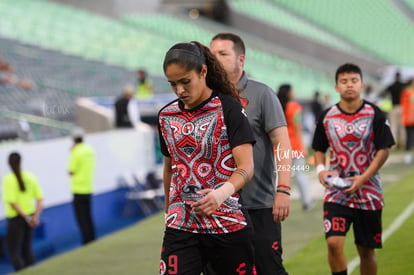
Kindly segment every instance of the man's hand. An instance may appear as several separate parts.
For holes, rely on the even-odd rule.
[[[348,177],[345,179],[350,180],[353,182],[351,186],[347,189],[344,190],[345,193],[351,194],[356,192],[367,180],[363,175],[356,175],[358,176]]]
[[[339,175],[336,172],[327,170],[323,170],[325,171],[321,171],[318,176],[320,182],[324,187],[328,189],[333,188],[327,184],[327,177],[336,177]]]
[[[37,227],[40,223],[39,218],[35,216],[27,216],[26,219],[26,221],[31,228],[33,228]]]
[[[220,205],[218,204],[216,199],[212,193],[214,189],[203,189],[197,192],[198,195],[205,195],[205,196],[196,202],[192,203],[192,205],[191,206],[195,214],[203,216],[207,216],[214,212]]]
[[[234,185],[230,181],[226,181],[218,188],[213,190],[211,189],[204,189],[197,192],[198,195],[207,195],[196,202],[192,204],[192,206],[196,214],[205,216],[209,215],[213,212],[229,197],[235,193]]]
[[[272,210],[274,221],[277,222],[281,222],[283,221],[289,216],[290,212],[290,196],[286,194],[279,192],[278,192],[275,197],[273,205],[273,212]]]

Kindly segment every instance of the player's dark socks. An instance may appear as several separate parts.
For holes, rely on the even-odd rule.
[[[344,270],[339,272],[332,272],[332,275],[347,275],[347,269]]]

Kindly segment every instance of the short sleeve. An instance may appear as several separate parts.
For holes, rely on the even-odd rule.
[[[32,181],[34,185],[34,194],[33,194],[35,199],[42,199],[43,197],[43,193],[42,188],[41,188],[37,178],[34,176],[32,176]]]
[[[168,157],[170,156],[166,143],[162,134],[161,129],[160,121],[158,119],[158,132],[159,136],[160,150],[163,155]]]
[[[74,153],[75,148],[72,148],[70,154],[69,164],[68,168],[69,172],[73,172],[72,173],[76,171],[77,165],[77,160],[75,152]]]
[[[374,136],[374,143],[376,150],[384,149],[385,148],[389,148],[395,144],[395,142],[390,129],[390,124],[386,116],[377,106],[373,105],[375,113],[374,118],[373,126]]]
[[[220,94],[220,98],[222,103],[224,119],[226,125],[230,143],[232,149],[240,145],[246,143],[250,143],[254,144],[255,140],[247,118],[247,115],[245,110],[239,102],[233,98]]]
[[[287,126],[287,124],[284,112],[279,100],[275,93],[269,88],[262,94],[260,101],[262,101],[260,105],[263,109],[262,112],[264,124],[264,128],[267,133],[278,127]]]
[[[315,151],[320,151],[325,153],[329,147],[329,141],[327,136],[326,133],[323,122],[326,115],[329,109],[328,109],[321,114],[317,121],[313,139],[312,144],[312,149]]]
[[[14,187],[13,178],[11,178],[15,175],[9,174],[3,178],[2,197],[3,201],[7,203],[14,202],[18,201],[17,200],[17,196],[16,191]]]

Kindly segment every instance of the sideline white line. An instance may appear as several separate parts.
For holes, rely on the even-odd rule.
[[[385,242],[397,229],[401,227],[403,223],[407,220],[414,211],[414,201],[408,205],[405,209],[382,234],[382,241]],[[359,266],[360,262],[359,256],[358,256],[354,258],[353,258],[351,262],[349,262],[347,269],[348,270],[348,274],[350,274]]]

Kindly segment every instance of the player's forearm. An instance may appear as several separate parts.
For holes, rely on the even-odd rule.
[[[253,151],[253,147],[251,143],[246,143],[235,147],[232,150],[233,157],[236,164],[236,170],[232,174],[228,180],[233,185],[236,192],[242,188],[253,176],[254,170]]]
[[[362,175],[368,180],[372,176],[380,169],[387,159],[389,155],[389,148],[384,148],[386,149],[381,149],[377,151],[374,158],[371,163]]]
[[[171,158],[165,157],[164,158],[163,180],[164,187],[165,201],[165,212],[169,211],[168,210],[169,199],[169,195],[171,180],[172,171],[171,162]]]
[[[36,205],[36,209],[34,215],[34,217],[38,220],[43,209],[43,199],[38,199]]]
[[[222,184],[219,188],[213,190],[210,195],[214,197],[218,206],[220,206],[225,200],[243,187],[252,177],[254,172],[253,149],[251,143],[246,143],[238,146],[232,149],[233,158],[236,164],[236,168],[228,180]]]
[[[11,207],[22,217],[25,219],[28,217],[28,214],[24,213],[22,209],[21,209],[17,203],[10,203]]]
[[[278,185],[282,184],[283,185],[290,186],[291,172],[292,169],[288,169],[292,166],[292,161],[290,157],[289,158],[279,159],[281,160],[276,160],[277,165],[276,166],[277,175],[278,181]]]
[[[285,127],[280,127],[273,130],[268,134],[271,140],[273,145],[276,149],[276,170],[278,177],[278,184],[282,184],[285,185],[290,186],[291,173],[291,169],[292,162],[291,155],[292,155],[290,142],[287,130],[287,127],[283,126]]]
[[[324,153],[320,151],[315,151],[314,153],[315,163],[316,167],[318,165],[325,165],[325,153]]]

